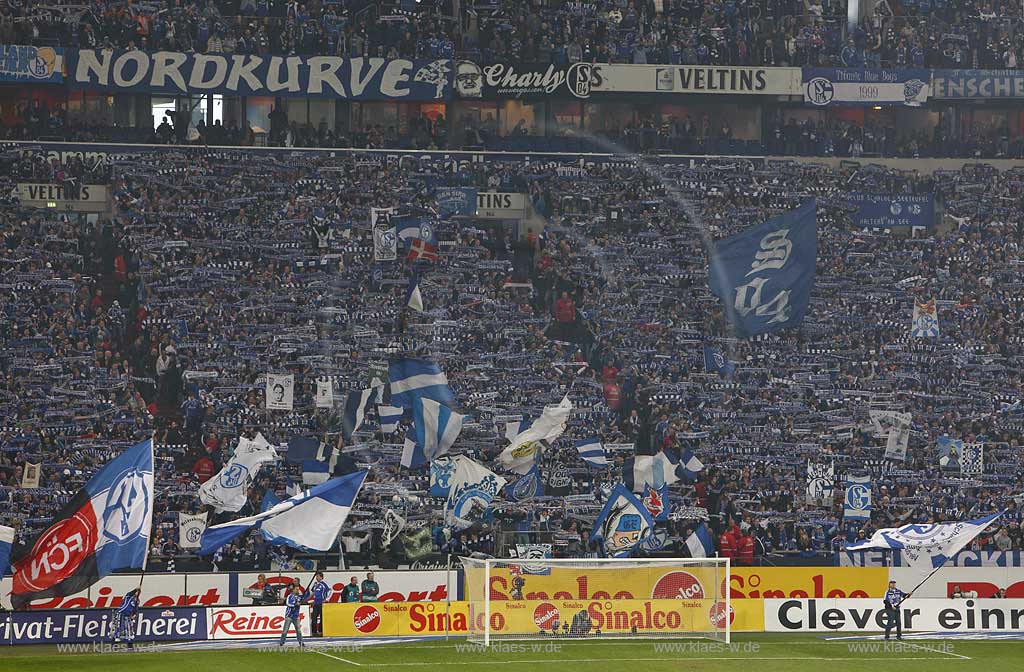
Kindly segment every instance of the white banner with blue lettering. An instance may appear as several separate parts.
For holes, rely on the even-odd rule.
[[[803,68],[802,81],[805,102],[818,106],[825,106],[834,104],[871,106],[894,105],[919,106],[926,102],[931,92],[931,71],[921,69],[897,70],[846,68]]]
[[[711,257],[709,272],[709,287],[723,302],[725,311],[737,337],[745,337],[774,332],[800,323],[806,311],[815,277],[817,248],[816,237],[816,203],[813,199],[790,212],[780,215],[735,236],[716,242]]]
[[[266,56],[108,50],[69,50],[65,54],[69,82],[72,88],[142,92],[169,95],[217,93],[226,95],[327,97],[354,100],[393,100],[416,101],[441,100],[451,96],[451,60],[418,60],[323,56]]]

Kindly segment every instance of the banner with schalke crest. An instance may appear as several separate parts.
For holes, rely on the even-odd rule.
[[[889,106],[893,105],[920,106],[928,100],[931,90],[931,71],[922,69],[902,69],[898,70],[847,68],[819,68],[807,67],[802,70],[803,93],[805,102],[818,107],[836,104],[862,106]]]
[[[914,338],[937,338],[940,333],[935,300],[934,299],[923,302],[915,299],[911,329],[911,336]]]
[[[844,502],[844,519],[852,521],[865,521],[870,519],[872,506],[871,475],[856,476],[848,475],[846,479],[846,490]]]
[[[178,538],[179,546],[183,549],[192,549],[199,548],[202,535],[207,526],[207,521],[208,511],[197,515],[192,515],[182,512],[178,512],[178,519],[179,533]]]
[[[552,544],[548,543],[528,543],[526,544],[516,544],[516,557],[523,562],[516,563],[519,570],[522,574],[541,575],[549,575],[551,572],[551,566],[542,562],[529,563],[530,560],[537,560],[550,559],[552,556]]]
[[[465,456],[460,455],[454,458],[455,464],[446,511],[446,522],[457,531],[469,527],[489,510],[493,501],[507,480]]]
[[[531,470],[514,481],[509,489],[509,498],[513,501],[525,501],[544,495],[544,482],[540,474],[538,465],[535,464]]]
[[[826,504],[830,502],[833,494],[834,482],[834,462],[816,463],[809,461],[807,467],[807,475],[806,498],[809,504]]]
[[[611,492],[601,513],[598,517],[591,533],[591,538],[599,541],[603,555],[610,557],[629,557],[636,547],[647,539],[652,533],[655,523],[650,513],[639,498],[620,483]]]
[[[397,257],[397,230],[392,220],[397,208],[371,208],[371,221],[370,221],[374,247],[374,260],[378,262],[385,261],[394,261]]]

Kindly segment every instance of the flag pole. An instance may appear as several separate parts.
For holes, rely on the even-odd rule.
[[[910,591],[911,595],[922,585],[936,573],[944,567],[945,563],[935,568],[919,583]]]

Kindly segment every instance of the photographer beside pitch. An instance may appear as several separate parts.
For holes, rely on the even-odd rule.
[[[889,641],[891,630],[895,624],[898,640],[902,640],[902,631],[899,606],[914,593],[905,593],[897,588],[895,580],[890,580],[887,591],[884,596],[885,613],[887,617],[885,628],[885,639]]]

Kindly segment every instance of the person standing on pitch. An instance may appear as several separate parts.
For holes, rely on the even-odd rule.
[[[133,643],[137,628],[136,619],[139,608],[139,597],[141,592],[141,588],[135,588],[127,593],[115,611],[115,617],[113,625],[113,642],[125,641],[129,650],[135,649]]]
[[[300,610],[304,595],[300,586],[294,585],[286,596],[285,601],[286,611],[279,646],[284,646],[289,628],[294,626],[300,648],[304,648],[304,644],[302,640],[300,620]]]
[[[356,576],[351,576],[350,583],[345,585],[342,591],[342,603],[354,603],[360,601],[360,587]]]
[[[310,589],[310,593],[313,599],[311,626],[311,632],[312,636],[323,637],[323,624],[322,613],[323,603],[328,600],[332,592],[330,587],[324,580],[323,572],[316,572],[314,581]]]
[[[374,572],[367,572],[366,579],[362,582],[361,589],[361,602],[378,602],[379,586],[374,579]]]
[[[885,611],[886,615],[885,636],[886,641],[890,639],[890,635],[893,625],[895,625],[898,640],[902,640],[902,629],[900,619],[900,611],[899,607],[903,601],[911,597],[912,593],[904,593],[896,587],[896,580],[891,580],[888,585],[884,598]]]

